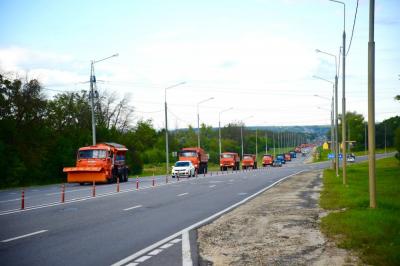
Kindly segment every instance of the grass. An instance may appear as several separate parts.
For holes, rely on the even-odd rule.
[[[343,186],[341,175],[339,178],[335,176],[334,171],[328,169],[324,171],[324,188],[321,194],[320,203],[321,207],[328,210],[337,210],[322,218],[321,227],[323,232],[336,241],[339,247],[355,250],[358,252],[363,262],[373,265],[400,265],[400,166],[399,161],[394,158],[387,158],[376,161],[377,193],[377,208],[373,209],[369,208],[368,163],[353,164],[348,167],[348,185]]]

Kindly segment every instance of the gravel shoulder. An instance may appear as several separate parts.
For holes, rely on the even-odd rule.
[[[198,229],[199,265],[357,265],[361,264],[356,256],[343,249],[337,248],[333,242],[325,238],[319,229],[319,219],[326,213],[317,205],[322,184],[322,171],[313,171],[299,174],[290,178],[229,213],[223,216],[209,224]]]

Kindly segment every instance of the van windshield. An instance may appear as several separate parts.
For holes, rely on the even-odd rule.
[[[80,150],[78,155],[79,159],[87,159],[98,158],[103,159],[101,158],[106,158],[107,152],[108,151],[104,150],[95,149],[93,150]]]

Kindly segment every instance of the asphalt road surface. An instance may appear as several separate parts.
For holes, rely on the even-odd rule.
[[[300,156],[282,167],[276,168],[269,167],[250,171],[228,172],[223,174],[214,172],[196,177],[176,179],[168,178],[168,184],[165,176],[154,177],[154,187],[152,177],[140,179],[138,190],[135,178],[120,184],[120,192],[117,192],[117,184],[97,185],[95,198],[92,185],[81,186],[74,184],[67,185],[65,192],[65,203],[61,203],[61,190],[59,185],[29,188],[25,190],[25,209],[21,211],[21,189],[0,191],[0,256],[2,265],[161,265],[187,265],[191,263],[190,235],[186,232],[218,216],[256,193],[264,190],[269,186],[302,171],[327,168],[331,162],[304,164],[304,157]],[[367,157],[358,157],[357,161],[365,160]]]

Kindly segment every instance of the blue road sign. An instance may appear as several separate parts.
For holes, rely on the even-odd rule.
[[[329,153],[328,155],[328,159],[334,159],[335,155],[333,153]]]
[[[342,154],[340,153],[339,152],[338,156],[340,160],[343,158]]]

